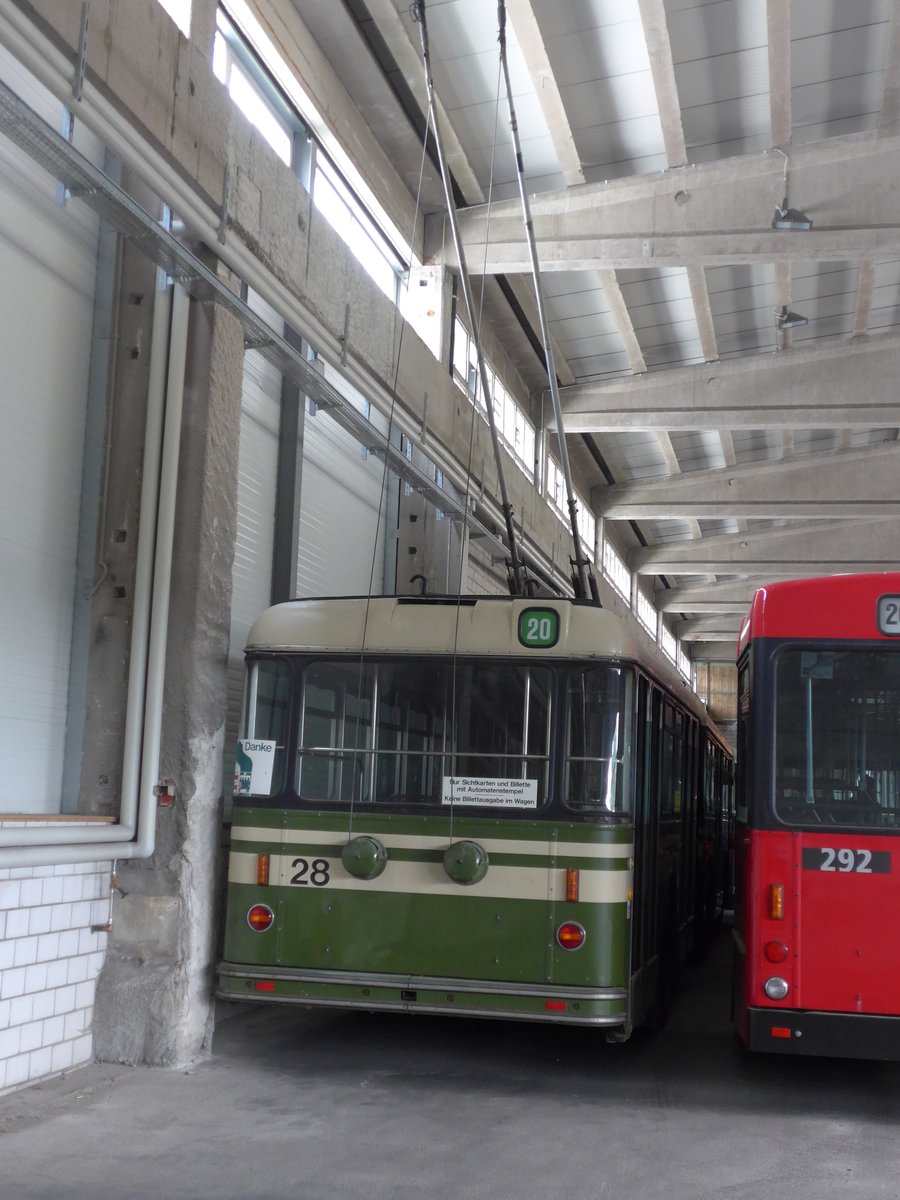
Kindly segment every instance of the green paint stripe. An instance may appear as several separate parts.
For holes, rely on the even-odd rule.
[[[622,872],[631,870],[631,858],[601,859],[567,855],[558,850],[554,853],[537,853],[533,855],[507,854],[490,851],[489,864],[498,866],[527,867],[543,866],[549,869],[577,869],[581,871],[603,871]],[[331,843],[306,842],[286,847],[280,840],[269,841],[239,842],[232,848],[235,854],[267,855],[282,854],[308,857],[338,857],[341,847]],[[389,861],[408,862],[442,863],[444,850],[440,849],[403,849],[387,846]]]

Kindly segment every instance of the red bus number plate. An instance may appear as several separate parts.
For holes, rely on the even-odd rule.
[[[836,873],[877,874],[891,874],[891,855],[889,851],[872,851],[867,849],[827,847],[805,847],[802,851],[802,869]]]

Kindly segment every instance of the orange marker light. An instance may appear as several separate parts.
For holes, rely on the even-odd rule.
[[[269,886],[270,858],[270,854],[259,854],[257,862],[257,884],[260,886]]]
[[[570,868],[566,870],[566,891],[565,896],[566,902],[577,902],[579,898],[579,891],[580,871],[576,868]]]
[[[561,1000],[547,1000],[545,1003],[545,1010],[552,1011],[565,1011],[567,1007],[566,1002]]]
[[[256,991],[265,991],[270,992],[275,990],[275,983],[272,981],[256,981],[254,985]]]
[[[769,898],[768,914],[771,920],[784,920],[784,885],[776,884],[769,885]]]
[[[785,1038],[789,1039],[791,1036],[791,1029],[786,1027],[771,1027],[771,1036],[775,1038]]]

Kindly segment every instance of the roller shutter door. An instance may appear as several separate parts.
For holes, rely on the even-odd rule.
[[[384,512],[387,504],[383,503],[384,463],[377,455],[364,456],[362,445],[322,410],[305,418],[300,527],[296,591],[297,597],[378,594],[384,590]],[[360,396],[326,366],[326,377],[360,412],[368,409]]]
[[[230,771],[242,700],[243,656],[248,632],[257,616],[271,603],[271,592],[281,394],[281,376],[277,369],[256,351],[247,351],[244,361],[240,431],[235,558],[232,573],[232,602],[228,676],[228,714],[226,732],[226,766]],[[274,311],[251,293],[249,304],[267,323],[280,330],[282,325]]]
[[[3,464],[0,473],[0,559],[4,583],[0,591],[0,812],[59,812],[66,727],[86,417],[98,242],[98,220],[86,206],[75,201],[59,205],[56,182],[5,140],[0,139],[0,316],[0,374],[2,378]],[[63,108],[4,51],[0,49],[0,78],[56,129],[62,126]],[[77,125],[75,145],[96,160],[97,147]]]

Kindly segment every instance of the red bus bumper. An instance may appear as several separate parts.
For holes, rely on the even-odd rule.
[[[752,1007],[748,1009],[747,1048],[752,1051],[798,1055],[900,1060],[900,1016],[886,1016],[851,1013],[837,1013]]]

